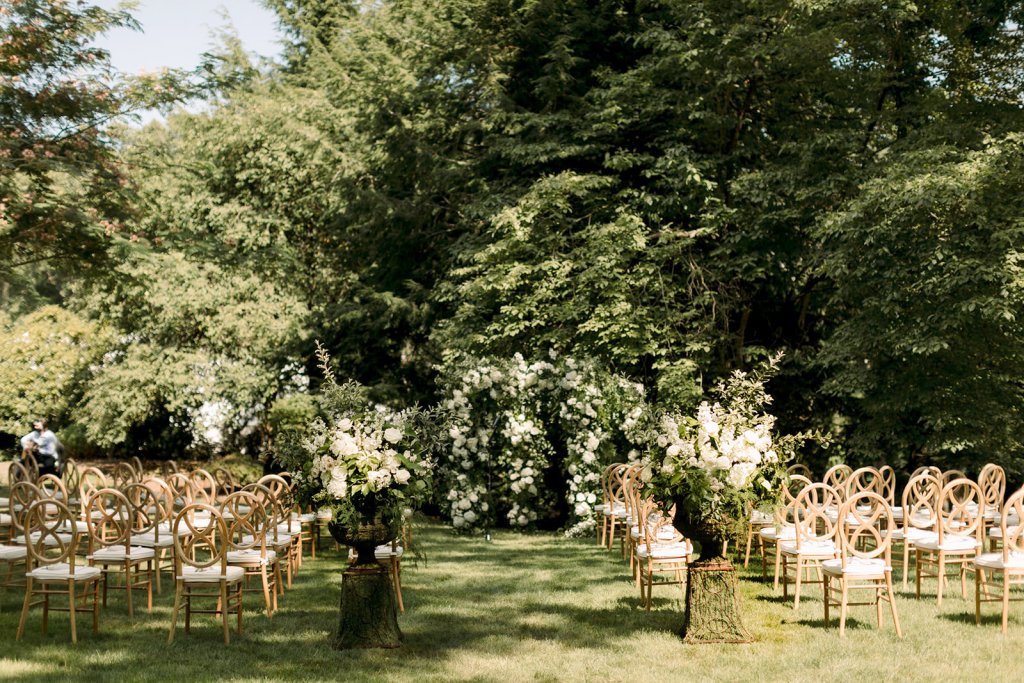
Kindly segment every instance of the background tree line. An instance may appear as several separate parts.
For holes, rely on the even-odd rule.
[[[686,407],[727,372],[784,349],[786,367],[770,388],[784,429],[822,428],[837,437],[827,456],[862,462],[1001,462],[1020,472],[1024,390],[1024,238],[1023,3],[1004,0],[390,0],[385,1],[269,0],[280,18],[285,55],[276,64],[251,64],[230,41],[195,74],[168,74],[135,83],[112,73],[90,37],[131,17],[54,2],[4,0],[0,52],[0,269],[2,305],[0,429],[15,434],[39,411],[69,426],[82,446],[160,454],[205,447],[262,449],[274,423],[313,411],[305,393],[317,384],[313,338],[330,348],[338,375],[365,383],[376,401],[399,403],[434,400],[436,367],[461,355],[537,357],[554,347],[645,383],[655,403]],[[180,111],[141,130],[104,124],[121,110],[202,94],[209,100],[202,114]]]

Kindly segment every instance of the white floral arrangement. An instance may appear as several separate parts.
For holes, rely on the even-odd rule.
[[[596,508],[601,496],[600,479],[603,468],[613,460],[638,459],[639,424],[646,410],[643,386],[598,369],[595,364],[550,352],[547,358],[530,362],[518,354],[509,359],[477,359],[443,368],[444,406],[451,416],[449,455],[446,459],[446,489],[441,494],[447,499],[453,527],[461,531],[490,527],[500,520],[517,529],[529,528],[555,508],[554,492],[545,487],[545,472],[554,466],[563,470],[569,514],[567,534],[582,534],[594,530]],[[556,433],[564,440],[553,441]]]

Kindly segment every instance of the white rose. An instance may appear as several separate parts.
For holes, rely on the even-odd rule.
[[[458,503],[458,508],[462,510],[469,510],[472,506],[471,502],[467,499],[461,499]]]
[[[472,524],[477,520],[477,514],[470,510],[464,514],[464,518],[466,522]]]
[[[403,485],[407,483],[410,479],[411,475],[409,471],[405,469],[400,469],[394,474],[394,478],[397,483]]]

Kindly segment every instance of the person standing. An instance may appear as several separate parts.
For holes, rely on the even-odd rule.
[[[33,453],[38,464],[40,476],[46,474],[60,475],[60,452],[64,448],[53,432],[47,428],[46,420],[38,419],[33,423],[33,431],[21,438],[21,445],[23,449],[23,454]]]

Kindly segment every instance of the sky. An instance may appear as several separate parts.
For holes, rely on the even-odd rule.
[[[163,67],[192,69],[199,64],[201,54],[217,44],[216,33],[231,25],[247,51],[265,57],[274,57],[280,53],[279,36],[276,23],[276,15],[257,0],[140,0],[132,14],[142,26],[142,31],[136,32],[124,29],[115,30],[97,39],[97,44],[110,52],[113,66],[124,73],[136,74],[142,71],[156,71]],[[108,9],[119,5],[118,0],[93,0],[94,4]],[[155,111],[143,114],[143,123],[160,117]]]

